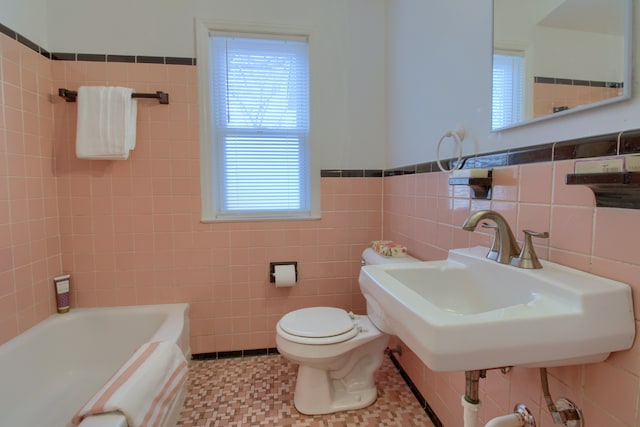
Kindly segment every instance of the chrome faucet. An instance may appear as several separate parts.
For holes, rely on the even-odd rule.
[[[494,260],[498,260],[499,249],[500,245],[499,244],[500,234],[497,226],[488,223],[484,222],[480,225],[486,229],[494,229],[494,236],[492,244],[490,249],[486,256],[488,258]]]
[[[471,214],[465,221],[462,226],[463,230],[474,231],[480,221],[487,219],[495,222],[497,229],[496,233],[497,249],[498,253],[496,258],[490,257],[500,263],[505,264],[511,264],[511,259],[519,256],[520,250],[512,231],[504,217],[496,211],[490,210],[481,210]],[[491,250],[488,255],[493,252]]]

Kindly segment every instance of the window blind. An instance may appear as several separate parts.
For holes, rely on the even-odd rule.
[[[261,214],[280,213],[301,214],[310,210],[309,153],[308,49],[306,40],[298,38],[291,39],[278,37],[221,35],[213,34],[210,38],[210,46],[213,137],[218,159],[217,177],[219,214]]]
[[[493,55],[492,110],[492,129],[498,129],[522,121],[524,113],[524,57],[520,54],[501,54]]]

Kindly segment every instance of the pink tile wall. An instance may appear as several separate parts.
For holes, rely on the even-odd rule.
[[[533,117],[538,117],[553,114],[553,108],[556,107],[566,106],[570,108],[606,100],[623,94],[623,88],[617,88],[595,87],[576,85],[553,84],[541,83],[534,83],[533,88],[534,95],[533,110],[534,108]]]
[[[640,252],[637,247],[639,236],[640,210],[595,208],[594,196],[587,187],[564,185],[565,175],[573,169],[573,160],[498,168],[494,169],[493,200],[470,200],[467,187],[449,186],[447,173],[435,173],[389,177],[384,180],[384,238],[395,240],[407,245],[411,254],[422,259],[443,259],[450,248],[490,244],[491,236],[481,231],[467,232],[459,227],[470,212],[481,209],[494,209],[505,215],[521,243],[523,228],[550,232],[550,239],[536,241],[536,252],[542,258],[627,283],[632,287],[635,309],[636,329],[640,329]],[[640,399],[640,343],[638,339],[632,349],[614,354],[602,363],[549,369],[552,397],[567,396],[582,408],[587,424],[599,427],[637,427],[640,423],[637,403]],[[515,368],[508,374],[489,370],[487,379],[481,381],[481,425],[496,416],[510,413],[515,404],[523,402],[533,411],[539,426],[545,427],[554,425],[541,397],[538,369]],[[464,392],[464,373],[432,373],[409,349],[399,359],[445,426],[463,426],[460,397]]]
[[[192,349],[194,353],[275,347],[275,324],[285,312],[305,306],[328,305],[363,312],[366,308],[357,283],[361,252],[369,241],[381,237],[381,178],[322,178],[322,220],[280,221],[206,224],[200,223],[199,146],[196,66],[54,61],[52,65],[54,86],[75,89],[82,85],[124,85],[141,92],[167,91],[170,95],[170,105],[161,105],[151,100],[138,100],[137,146],[127,161],[88,161],[75,158],[76,105],[57,98],[54,102],[56,130],[55,162],[57,170],[63,270],[74,276],[72,306],[122,305],[179,302],[191,302]],[[268,280],[269,261],[298,261],[299,281],[297,287],[276,289]]]
[[[53,111],[49,98],[51,91],[51,73],[49,60],[0,33],[0,344],[37,323],[56,311],[51,278],[60,272],[61,262],[57,212],[56,189],[53,160]]]

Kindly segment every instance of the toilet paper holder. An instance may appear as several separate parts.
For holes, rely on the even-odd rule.
[[[270,282],[274,284],[276,280],[275,275],[275,266],[280,265],[293,265],[294,267],[295,273],[295,277],[296,283],[298,279],[297,262],[293,261],[290,261],[286,262],[270,262]]]

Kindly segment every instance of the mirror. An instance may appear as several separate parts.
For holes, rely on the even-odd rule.
[[[500,130],[608,104],[630,98],[631,80],[632,0],[493,0],[493,71],[492,94],[492,131]]]

